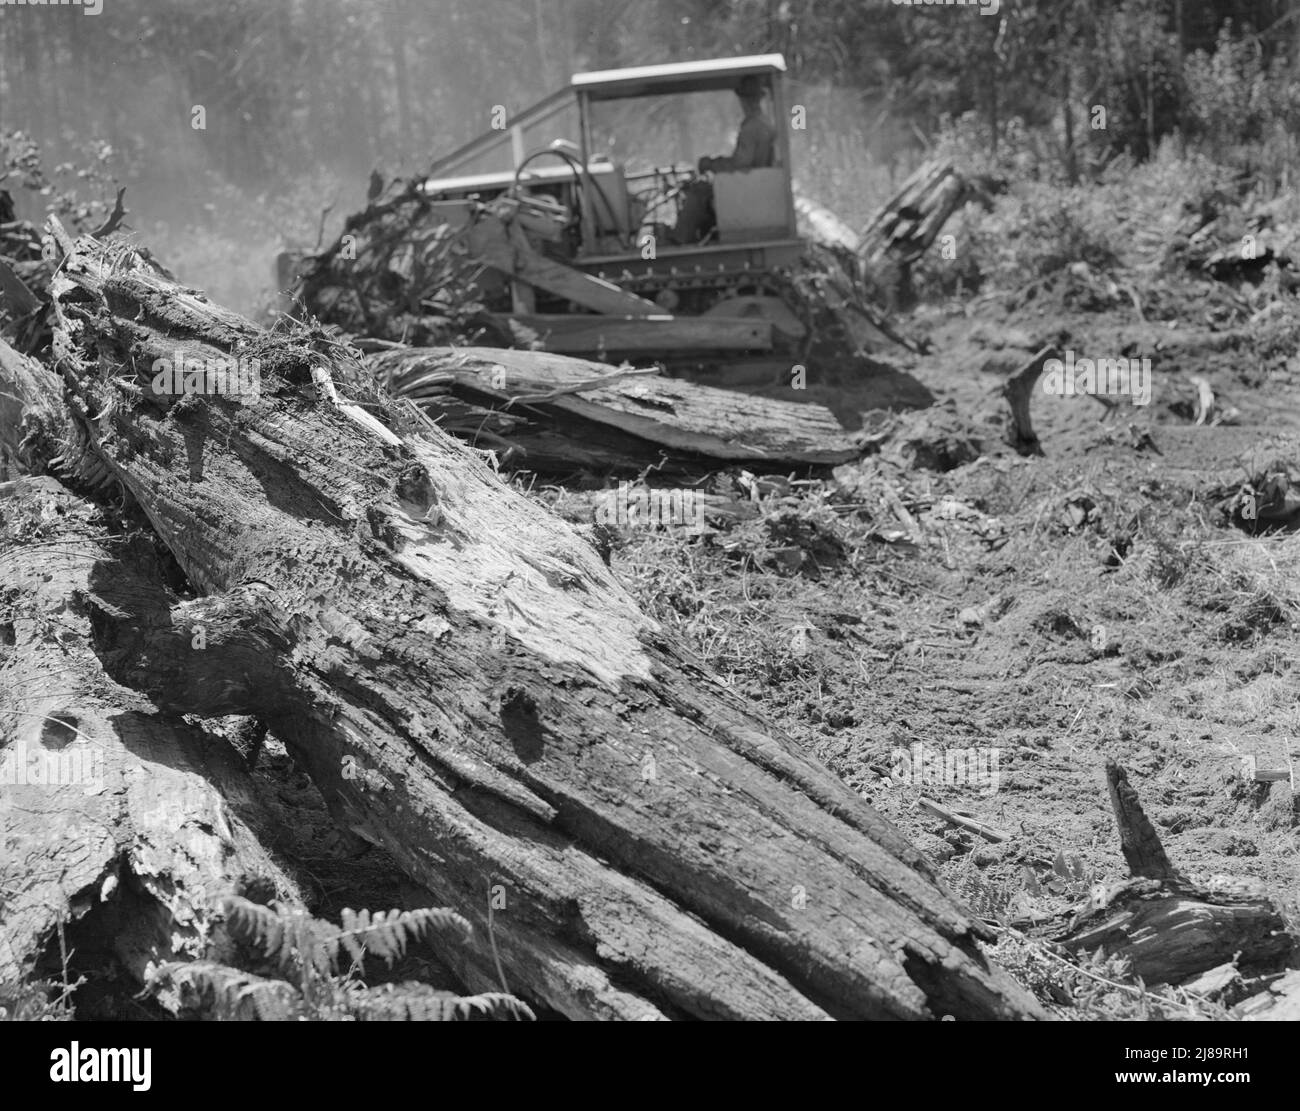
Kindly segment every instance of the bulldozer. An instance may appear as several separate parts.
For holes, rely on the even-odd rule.
[[[758,83],[774,119],[786,117],[785,62],[779,54],[575,74],[567,88],[435,163],[422,191],[454,222],[461,222],[471,252],[494,270],[484,291],[487,306],[536,333],[545,349],[567,354],[664,357],[678,361],[706,355],[752,357],[789,349],[808,334],[785,277],[805,253],[796,227],[788,128],[776,128],[773,165],[711,175],[713,217],[699,232],[677,235],[683,200],[705,180],[693,157],[691,122],[716,120],[720,93],[735,115],[733,92],[744,78]],[[677,159],[653,160],[655,152],[628,141],[625,159],[601,148],[601,137],[614,135],[640,117],[658,137],[667,137]],[[514,166],[464,174],[467,164],[490,165],[494,158],[512,159]],[[529,137],[548,128],[575,128],[530,148]]]
[[[475,267],[473,300],[483,308],[482,342],[611,361],[655,362],[670,373],[740,382],[788,374],[793,364],[917,344],[891,323],[865,290],[858,238],[824,209],[797,195],[793,183],[786,62],[778,53],[577,73],[563,89],[511,117],[496,104],[488,131],[439,159],[397,199],[383,204],[373,193],[370,209],[349,221],[349,229],[370,228],[369,257],[345,271],[337,266],[338,247],[318,255],[299,287],[311,312],[346,327],[374,325],[375,309],[358,303],[358,270],[379,273],[372,295],[425,321],[434,305],[427,295],[437,286],[429,260],[452,244]],[[738,169],[729,158],[698,158],[730,149],[740,116],[737,94],[742,87],[763,106],[772,143],[763,164]],[[704,220],[683,220],[691,197],[706,200]],[[408,227],[381,226],[399,204]],[[926,215],[905,204],[910,235]]]

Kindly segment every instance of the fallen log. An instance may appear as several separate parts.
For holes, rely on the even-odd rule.
[[[136,501],[202,597],[158,611],[108,613],[115,673],[169,712],[261,716],[311,776],[339,821],[386,847],[410,875],[475,924],[476,946],[446,953],[471,988],[508,986],[575,1018],[1036,1017],[1039,1006],[979,952],[988,931],[952,900],[924,858],[866,803],[772,728],[639,611],[593,550],[554,517],[503,484],[474,452],[445,435],[409,404],[390,404],[366,390],[364,369],[319,332],[273,336],[165,280],[128,251],[67,240],[55,301],[68,400],[93,450]],[[160,361],[182,362],[188,381],[232,357],[259,361],[258,389],[237,395],[156,393]],[[194,627],[205,629],[204,651],[194,651]]]
[[[43,355],[48,353],[52,329],[47,311],[50,297],[49,288],[54,269],[52,253],[34,224],[14,219],[13,198],[5,191],[0,189],[0,339],[6,339],[21,352],[28,355]],[[119,188],[111,213],[90,234],[97,239],[103,239],[118,229],[127,213],[123,206],[125,188]]]
[[[672,474],[697,473],[736,463],[753,470],[782,471],[825,468],[855,459],[859,451],[831,413],[819,405],[784,402],[663,378],[647,371],[614,371],[604,364],[542,352],[484,348],[423,348],[389,350],[366,360],[377,379],[392,393],[412,400],[434,419],[446,418],[445,428],[471,441],[513,450],[508,463],[543,473],[568,473],[580,468],[609,473],[638,473],[649,467]]]
[[[1280,909],[1256,885],[1245,881],[1200,884],[1183,877],[1171,864],[1122,767],[1108,759],[1106,769],[1109,793],[1119,829],[1124,856],[1134,878],[1102,889],[1075,914],[1066,931],[1053,940],[1074,953],[1099,951],[1128,959],[1133,973],[1149,985],[1182,983],[1230,961],[1241,969],[1271,970],[1284,964],[1294,947]]]
[[[21,354],[0,339],[0,440],[0,462],[7,457],[18,462],[29,472],[40,474],[46,462],[58,457],[60,446],[74,437],[70,416],[61,404],[62,384],[57,375],[37,361]]]
[[[46,476],[9,483],[0,500],[0,734],[0,984],[0,997],[12,994],[22,980],[57,974],[59,951],[46,958],[56,932],[64,927],[82,968],[95,950],[114,959],[139,986],[150,962],[203,956],[216,899],[229,892],[256,888],[290,906],[302,904],[295,882],[263,846],[260,813],[234,750],[178,719],[163,719],[145,697],[106,679],[95,651],[95,596],[133,589],[137,601],[150,593],[129,566],[152,559],[149,545],[109,534],[94,507]],[[0,389],[12,386],[0,370]]]
[[[1260,890],[1216,890],[1197,884],[1172,884],[1151,880],[1132,880],[1107,890],[1104,905],[1082,912],[1058,943],[1072,952],[1097,951],[1128,959],[1133,973],[1148,984],[1178,984],[1237,957],[1245,968],[1270,968],[1285,962],[1292,947],[1281,912]]]

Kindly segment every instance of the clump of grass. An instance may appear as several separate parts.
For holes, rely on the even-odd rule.
[[[1300,616],[1300,586],[1295,581],[1291,569],[1300,550],[1300,538],[1288,537],[1280,542],[1263,539],[1238,542],[1205,543],[1193,551],[1191,568],[1183,585],[1186,600],[1205,613],[1220,615],[1220,619],[1211,626],[1214,638],[1222,642],[1238,644],[1257,641],[1282,626],[1293,627]]]

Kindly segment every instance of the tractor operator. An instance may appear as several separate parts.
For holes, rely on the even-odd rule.
[[[776,130],[763,114],[761,107],[766,88],[759,76],[750,74],[741,80],[735,90],[743,108],[743,118],[739,128],[733,155],[720,157],[704,156],[698,162],[698,172],[736,172],[775,165]],[[700,242],[717,225],[713,206],[713,186],[703,179],[691,183],[686,190],[677,222],[675,239],[683,244]]]

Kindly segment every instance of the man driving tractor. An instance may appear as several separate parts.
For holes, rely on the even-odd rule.
[[[699,159],[698,167],[699,173],[720,172],[736,172],[775,165],[776,130],[763,114],[762,108],[765,86],[760,77],[751,74],[741,80],[735,90],[743,108],[743,118],[738,131],[733,155],[720,157],[706,156]],[[674,237],[678,243],[695,243],[703,240],[716,225],[716,218],[713,208],[713,186],[708,180],[700,179],[686,187]]]

